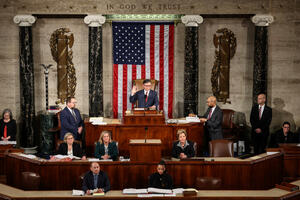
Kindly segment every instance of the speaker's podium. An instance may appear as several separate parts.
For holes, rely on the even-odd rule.
[[[152,162],[159,162],[161,158],[161,143],[162,143],[160,139],[147,139],[147,132],[148,128],[151,128],[151,125],[165,125],[165,120],[163,111],[152,110],[142,109],[144,108],[140,108],[130,111],[126,111],[123,119],[123,123],[127,125],[134,125],[145,126],[145,139],[131,139],[129,142],[129,147],[130,159],[131,161]]]
[[[129,141],[129,145],[130,159],[132,161],[151,162],[159,162],[161,159],[161,140],[159,139],[132,139]]]
[[[142,108],[134,108],[136,109],[129,111],[131,110],[126,111],[124,116],[123,119],[123,123],[127,125],[136,124],[142,124],[149,125],[154,124],[158,125],[161,124],[165,124],[165,121],[164,114],[162,110],[146,110]]]

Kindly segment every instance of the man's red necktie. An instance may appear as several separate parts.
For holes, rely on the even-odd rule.
[[[212,108],[210,108],[209,115],[208,114],[208,119],[212,118],[211,117],[212,112]]]
[[[146,93],[146,98],[145,102],[147,103],[148,95],[148,90]]]
[[[261,119],[262,115],[262,106],[259,106],[259,121]]]

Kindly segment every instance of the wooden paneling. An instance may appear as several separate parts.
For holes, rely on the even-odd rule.
[[[171,156],[172,147],[172,143],[177,140],[176,133],[178,129],[186,129],[188,136],[188,140],[192,141],[197,142],[197,147],[198,155],[202,155],[203,139],[203,124],[199,123],[192,123],[180,125],[174,124],[161,124],[163,125],[155,124],[141,124],[127,125],[123,124],[107,125],[93,125],[89,122],[85,122],[86,134],[87,155],[90,156],[94,155],[95,143],[99,139],[100,135],[103,130],[108,130],[112,132],[112,136],[113,140],[117,141],[119,150],[121,156],[129,157],[129,139],[160,139],[162,142],[162,156]]]
[[[221,188],[226,190],[233,189],[268,189],[274,187],[275,184],[281,183],[282,179],[282,171],[283,154],[278,153],[274,155],[266,155],[254,160],[250,159],[243,160],[232,158],[227,161],[221,160],[217,161],[208,159],[205,161],[166,161],[166,167],[168,172],[173,178],[175,187],[195,187],[196,178],[205,176],[214,177],[220,177],[222,181]],[[68,190],[81,187],[81,183],[79,178],[81,174],[88,171],[90,163],[86,161],[60,162],[42,161],[33,160],[22,157],[17,154],[9,154],[7,157],[7,166],[9,166],[7,173],[7,184],[15,187],[19,187],[20,177],[22,171],[31,171],[39,173],[41,177],[41,190]],[[145,188],[148,184],[148,176],[156,171],[157,162],[123,162],[117,161],[115,162],[99,162],[101,169],[108,174],[111,184],[111,189],[116,190],[130,187],[139,188]]]
[[[161,159],[161,142],[160,140],[156,140],[156,141],[160,141],[155,143],[150,140],[131,140],[129,144],[130,154],[130,160],[133,161],[152,162],[156,162],[158,163]]]
[[[279,144],[280,148],[283,149],[284,155],[284,177],[290,178],[293,179],[299,179],[300,175],[300,146],[297,146],[297,144]]]

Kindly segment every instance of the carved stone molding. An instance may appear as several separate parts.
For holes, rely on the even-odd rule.
[[[106,19],[107,18],[101,15],[89,15],[85,17],[84,20],[84,24],[85,22],[88,26],[93,27],[97,27],[101,26],[105,23]]]
[[[271,15],[266,15],[258,14],[254,16],[251,18],[252,22],[256,25],[254,26],[269,26],[274,20],[273,16]]]
[[[184,15],[186,16],[182,16],[181,19],[182,23],[186,24],[185,25],[185,26],[192,27],[198,27],[198,23],[199,24],[203,23],[203,17],[199,15]]]
[[[14,23],[18,24],[20,26],[32,26],[32,24],[34,24],[36,20],[36,18],[34,16],[30,15],[16,15],[13,19]]]

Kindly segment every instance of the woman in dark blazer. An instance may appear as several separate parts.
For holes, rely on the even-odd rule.
[[[12,113],[10,109],[5,109],[2,114],[2,118],[0,121],[0,128],[1,140],[4,141],[15,141],[16,139],[16,122],[13,118]]]
[[[95,157],[101,159],[105,160],[109,159],[116,160],[118,156],[118,149],[116,143],[117,142],[112,141],[111,137],[111,133],[108,131],[102,131],[99,140],[96,145],[95,153]]]
[[[148,187],[151,187],[163,189],[173,189],[173,184],[172,177],[168,174],[166,170],[165,163],[164,161],[160,161],[157,166],[157,172],[154,173],[150,175],[149,179],[149,183]]]
[[[83,160],[87,159],[86,158],[86,157],[87,156],[83,155],[82,150],[79,143],[74,142],[74,137],[72,133],[66,133],[64,137],[64,143],[61,143],[58,150],[57,154],[73,156],[79,157]]]
[[[194,147],[194,143],[191,141],[189,141],[185,138],[187,138],[187,134],[185,130],[183,129],[179,129],[177,132],[178,141],[174,142],[173,144],[172,153],[172,157],[177,158],[181,158],[179,159],[194,157],[195,155]]]

